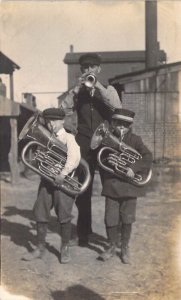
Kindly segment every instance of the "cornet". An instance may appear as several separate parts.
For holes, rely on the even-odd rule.
[[[85,77],[84,85],[89,88],[93,88],[97,81],[97,79],[95,75],[96,74],[91,73],[89,74]]]

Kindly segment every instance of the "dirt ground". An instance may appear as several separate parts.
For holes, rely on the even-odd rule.
[[[94,233],[91,240],[90,248],[81,248],[77,246],[70,249],[72,258],[71,263],[67,265],[60,264],[58,259],[60,244],[60,239],[55,215],[52,210],[52,218],[47,237],[47,245],[48,251],[45,259],[28,262],[22,260],[23,255],[35,247],[36,241],[35,225],[32,213],[32,208],[36,197],[39,178],[35,175],[28,178],[21,177],[17,185],[13,186],[1,181],[1,209],[2,221],[1,250],[1,285],[12,295],[19,295],[16,299],[21,299],[20,294],[34,300],[121,300],[181,300],[181,198],[180,177],[181,171],[180,167],[172,168],[157,168],[154,171],[153,179],[146,197],[138,199],[137,212],[137,220],[134,226],[130,245],[131,259],[131,265],[123,265],[118,255],[105,262],[97,260],[98,255],[102,252],[106,243],[106,237],[104,223],[104,198],[100,196],[101,189],[99,175],[95,177],[93,200],[93,227]],[[72,222],[73,232],[76,232],[76,225],[77,211],[75,206],[73,212],[74,218]],[[1,296],[1,300],[10,300],[5,297]]]

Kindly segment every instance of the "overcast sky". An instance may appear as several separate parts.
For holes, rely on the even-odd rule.
[[[51,106],[56,106],[58,102],[56,98],[59,94],[67,89],[67,67],[63,62],[66,52],[69,52],[69,46],[73,43],[75,52],[102,51],[145,50],[145,15],[144,0],[121,1],[100,1],[2,1],[0,4],[0,45],[1,51],[5,54],[22,68],[14,73],[15,100],[21,102],[21,94],[25,92],[59,92],[56,94],[36,95],[38,107],[41,109]],[[169,62],[181,61],[181,1],[172,0],[168,1],[164,0],[158,0],[158,39],[160,43],[160,48],[166,51]],[[2,75],[2,79],[8,84],[8,76]]]

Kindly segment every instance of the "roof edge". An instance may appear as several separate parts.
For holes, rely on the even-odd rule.
[[[91,53],[96,53],[100,55],[101,57],[101,61],[102,63],[106,63],[123,62],[123,63],[130,62],[145,62],[146,52],[145,50],[136,50],[134,51],[111,51],[99,52],[101,51],[93,52],[76,52],[70,53],[72,52],[66,53],[66,54],[63,60],[65,64],[77,64],[79,63],[79,59],[82,54]],[[159,50],[159,59],[161,62],[166,61],[166,54],[164,50]]]
[[[175,66],[179,66],[179,64],[181,68],[181,61],[176,62],[167,64],[163,64],[158,66],[147,69],[137,70],[139,71],[130,72],[125,74],[119,75],[109,79],[110,80],[108,80],[110,84],[113,84],[118,83],[119,80],[126,79],[130,77],[137,76],[141,75],[145,73],[154,72],[168,68],[174,67]]]
[[[19,66],[6,55],[1,51],[0,52],[0,61],[1,69],[0,74],[9,74],[15,71],[15,69],[20,69],[20,66]]]

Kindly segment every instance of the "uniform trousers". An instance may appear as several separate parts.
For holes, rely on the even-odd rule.
[[[92,233],[92,212],[91,201],[93,184],[94,176],[97,164],[97,151],[93,150],[90,149],[90,144],[91,140],[89,137],[79,134],[76,136],[76,140],[80,147],[81,151],[81,155],[86,161],[88,163],[91,177],[91,181],[89,185],[89,186],[85,192],[77,197],[76,201],[76,205],[78,209],[77,231],[77,232],[79,239],[85,240],[88,239],[88,235]]]
[[[110,227],[117,226],[121,223],[126,224],[131,224],[136,221],[136,208],[137,198],[133,197],[124,197],[114,199],[109,197],[106,197],[105,206],[105,223],[106,227]]]
[[[45,180],[41,180],[38,191],[38,195],[33,210],[35,217],[36,222],[46,223],[49,222],[51,215],[51,210],[53,207],[58,218],[58,222],[62,224],[70,222],[72,218],[71,214],[74,202],[74,198],[68,195],[59,189],[58,189],[52,185],[52,184]]]

